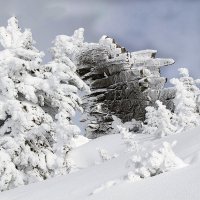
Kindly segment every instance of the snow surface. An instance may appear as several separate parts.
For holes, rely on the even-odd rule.
[[[105,136],[85,142],[80,146],[71,151],[69,157],[74,163],[74,171],[70,174],[50,179],[49,180],[24,186],[11,190],[0,193],[0,200],[78,200],[123,200],[121,199],[130,200],[200,200],[200,194],[200,126],[186,132],[168,136],[161,139],[156,139],[151,135],[138,135],[135,137],[137,141],[148,149],[148,148],[161,146],[164,141],[168,141],[170,143],[177,141],[176,145],[173,149],[176,155],[180,157],[184,162],[188,164],[187,166],[149,178],[143,179],[134,183],[124,178],[127,174],[129,170],[126,166],[126,162],[130,157],[131,152],[127,152],[126,146],[123,140],[119,134]]]

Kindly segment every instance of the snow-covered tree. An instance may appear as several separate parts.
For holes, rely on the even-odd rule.
[[[81,50],[79,48],[83,46],[84,36],[84,29],[82,28],[78,28],[80,29],[75,30],[73,35],[72,36],[62,35],[58,35],[53,42],[54,43],[54,47],[51,49],[52,55],[54,59],[59,59],[62,63],[66,63],[68,65],[70,61],[69,60],[69,59],[75,61],[76,59],[74,58],[75,54]],[[76,67],[71,64],[70,64],[74,72],[75,69],[76,71]],[[83,82],[81,81],[78,82],[81,83],[81,84],[83,88]]]
[[[194,127],[200,124],[200,118],[198,104],[198,99],[200,92],[199,87],[198,89],[197,85],[199,82],[199,80],[195,80],[191,77],[189,75],[189,71],[185,68],[180,68],[179,70],[180,74],[180,78],[175,78],[171,80],[171,83],[175,85],[176,91],[176,95],[174,100],[175,108],[176,119],[174,121],[175,124],[178,128],[179,132],[185,130],[189,128]]]
[[[42,95],[43,102],[42,106],[46,100],[54,109],[53,112],[47,108],[47,112],[50,111],[49,113],[53,118],[55,123],[53,124],[55,125],[57,141],[54,149],[59,159],[60,164],[67,162],[65,156],[67,152],[71,147],[70,142],[72,138],[77,136],[80,132],[80,130],[77,126],[72,124],[71,119],[75,114],[77,109],[82,112],[81,99],[78,94],[78,91],[82,91],[89,92],[89,88],[79,77],[76,72],[76,67],[70,59],[71,53],[75,48],[67,41],[73,39],[74,43],[77,44],[81,43],[80,39],[82,30],[80,28],[78,33],[76,30],[74,34],[71,38],[66,36],[57,36],[53,43],[55,44],[51,49],[52,57],[52,61],[47,64],[40,70],[43,74],[43,78],[47,81],[50,86],[50,90],[46,90]],[[64,173],[66,170],[64,168]]]
[[[0,29],[0,42],[4,49],[0,54],[0,135],[1,156],[4,155],[5,160],[8,164],[5,170],[8,173],[1,173],[0,181],[5,181],[0,189],[3,190],[11,188],[20,184],[24,184],[49,177],[53,172],[54,167],[53,162],[55,158],[52,147],[54,139],[54,133],[52,125],[53,120],[50,116],[46,114],[44,110],[37,104],[38,100],[37,93],[40,89],[40,85],[43,85],[43,80],[38,77],[40,64],[42,60],[43,53],[38,51],[33,45],[34,44],[30,30],[25,30],[23,33],[18,26],[18,22],[16,18],[13,17],[8,20],[8,25],[6,28],[2,27]],[[21,178],[20,178],[16,175],[21,175]],[[14,172],[18,170],[18,174]]]
[[[70,148],[70,138],[79,133],[79,128],[71,123],[71,117],[80,106],[81,102],[77,95],[78,89],[88,88],[78,77],[75,72],[76,68],[70,60],[66,57],[61,56],[63,51],[59,45],[55,41],[54,53],[54,60],[44,66],[41,65],[43,54],[34,47],[34,43],[31,32],[27,28],[24,32],[19,28],[17,19],[13,17],[8,20],[8,27],[0,27],[0,44],[3,46],[4,50],[0,52],[0,158],[1,162],[0,171],[0,190],[4,190],[21,185],[45,179],[54,175],[66,173],[68,166],[66,154]]]
[[[174,100],[174,108],[175,106],[174,112],[172,112],[166,108],[166,106],[159,101],[156,102],[158,108],[150,107],[145,108],[147,112],[146,114],[146,118],[145,122],[143,126],[143,133],[155,134],[161,136],[177,133],[196,126],[200,125],[199,102],[200,89],[196,86],[199,82],[199,80],[195,80],[189,76],[189,71],[185,68],[180,68],[179,70],[180,74],[180,78],[173,78],[171,81],[172,84],[174,84],[176,92]]]
[[[161,137],[167,135],[175,134],[176,130],[176,128],[173,124],[173,121],[174,115],[171,111],[167,109],[165,105],[163,105],[158,99],[156,102],[157,107],[152,107],[150,106],[146,108],[147,113],[146,114],[146,118],[145,123],[143,126],[143,133],[148,134],[154,134],[157,136]]]

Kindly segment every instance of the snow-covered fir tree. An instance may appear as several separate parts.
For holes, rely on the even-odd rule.
[[[77,95],[78,89],[83,89],[88,87],[79,79],[75,72],[76,68],[67,57],[63,58],[61,49],[57,42],[55,42],[53,61],[44,66],[41,65],[43,54],[34,47],[34,43],[30,30],[21,31],[16,18],[14,17],[8,20],[8,27],[0,27],[0,44],[3,46],[4,50],[0,52],[0,159],[1,163],[0,168],[0,190],[4,190],[32,182],[45,179],[54,175],[66,173],[68,166],[66,155],[70,148],[70,138],[77,134],[80,129],[76,126],[71,124],[71,116],[75,113],[75,109],[80,108],[80,100]]]
[[[180,78],[174,78],[170,81],[175,87],[176,92],[174,100],[173,99],[175,110],[172,112],[165,107],[160,101],[156,101],[157,107],[146,107],[147,114],[146,112],[146,118],[145,122],[143,126],[143,133],[155,134],[158,136],[163,136],[180,132],[199,125],[200,124],[199,105],[199,99],[200,91],[197,85],[200,79],[196,80],[189,76],[189,71],[185,68],[180,68],[179,70],[180,74]]]
[[[70,142],[72,138],[77,136],[80,132],[79,128],[71,123],[71,117],[75,116],[76,110],[82,111],[81,103],[82,103],[81,99],[78,95],[78,91],[82,91],[89,92],[89,88],[79,77],[76,72],[76,67],[70,59],[71,51],[75,50],[69,45],[68,41],[70,38],[66,38],[62,36],[57,36],[53,43],[55,44],[51,49],[52,57],[52,61],[45,65],[40,71],[42,71],[43,78],[47,81],[50,86],[50,90],[46,90],[45,93],[42,93],[42,105],[44,105],[44,102],[47,101],[47,106],[50,104],[50,109],[47,107],[46,111],[47,110],[54,120],[55,124],[56,134],[56,144],[54,149],[59,159],[59,163],[67,167],[67,158],[65,157],[71,146]],[[80,39],[79,35],[82,35],[76,30],[74,38],[74,43],[78,44]],[[64,170],[62,173],[66,171],[65,167]],[[54,108],[52,112],[52,107]],[[58,168],[62,169],[61,167]]]
[[[159,137],[165,136],[166,135],[175,134],[177,129],[173,124],[173,121],[174,115],[171,111],[167,109],[165,105],[163,105],[158,99],[156,102],[157,107],[153,107],[149,106],[146,108],[147,113],[146,114],[146,118],[145,122],[143,126],[143,133],[148,134],[154,134]]]
[[[200,118],[198,104],[198,98],[200,94],[200,91],[197,85],[199,82],[199,80],[195,80],[191,77],[189,75],[189,71],[185,68],[180,68],[179,70],[180,74],[180,78],[175,78],[171,80],[171,83],[175,86],[176,90],[176,95],[174,101],[175,106],[175,110],[174,112],[176,116],[174,120],[175,127],[176,125],[178,129],[178,132],[194,127],[200,124]]]
[[[22,33],[19,27],[17,19],[14,17],[8,20],[8,25],[6,28],[2,27],[0,29],[0,42],[4,49],[0,54],[0,117],[1,121],[0,132],[1,157],[4,155],[5,168],[1,165],[0,183],[1,181],[1,190],[12,188],[20,184],[25,184],[33,181],[45,179],[51,175],[54,169],[53,162],[55,158],[52,147],[54,139],[53,138],[54,133],[52,127],[53,120],[37,105],[38,99],[36,93],[43,81],[42,79],[37,77],[39,67],[42,60],[43,53],[38,51],[33,45],[32,36],[30,30],[26,30]],[[17,170],[19,172],[14,175]]]

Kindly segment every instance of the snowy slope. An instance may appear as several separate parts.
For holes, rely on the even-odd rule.
[[[8,191],[0,193],[0,200],[73,200],[123,200],[147,200],[200,200],[200,148],[200,127],[186,132],[156,140],[151,135],[139,135],[135,137],[139,142],[141,144],[148,148],[153,145],[160,146],[163,141],[167,141],[172,142],[176,140],[177,144],[174,148],[175,153],[188,164],[188,166],[165,173],[133,183],[123,178],[127,175],[128,171],[126,167],[126,163],[131,154],[126,151],[126,148],[124,142],[119,134],[106,136],[93,140],[73,150],[70,155],[70,159],[72,159],[76,168],[73,173],[68,175],[51,179],[43,182],[32,184]],[[107,161],[102,160],[98,149],[105,149],[108,153],[111,159]]]

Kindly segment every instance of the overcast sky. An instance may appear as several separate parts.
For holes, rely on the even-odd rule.
[[[169,57],[175,59],[176,65],[164,69],[163,73],[170,78],[176,76],[176,71],[178,67],[188,67],[194,77],[200,78],[200,1],[196,0],[120,0],[30,0],[0,0],[0,26],[6,25],[8,17],[17,16],[20,22],[20,26],[24,28],[31,28],[35,40],[39,49],[46,52],[51,45],[51,41],[59,34],[64,34],[71,35],[75,29],[81,27],[85,28],[85,40],[94,42],[98,41],[101,35],[105,34],[115,38],[118,43],[125,47],[130,51],[145,49],[157,49],[159,57]],[[50,57],[47,52],[46,61]]]

